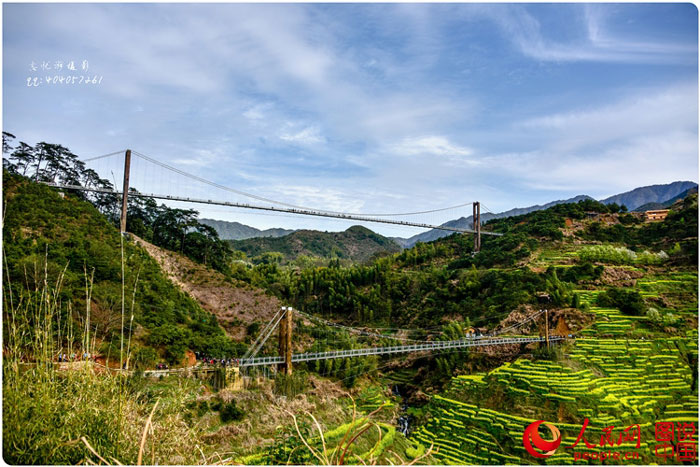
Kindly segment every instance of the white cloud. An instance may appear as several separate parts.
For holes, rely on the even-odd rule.
[[[329,188],[321,188],[317,186],[297,185],[289,185],[281,184],[271,188],[271,193],[269,196],[276,199],[284,199],[290,204],[322,210],[326,210],[342,212],[360,212],[364,205],[364,200],[358,198],[348,191]]]
[[[629,95],[616,102],[597,108],[571,111],[531,118],[517,125],[527,132],[534,132],[539,136],[544,147],[564,153],[604,143],[613,143],[650,135],[662,135],[680,130],[687,131],[696,131],[698,123],[697,90],[696,85],[681,85],[658,90],[639,90],[633,95]]]
[[[658,64],[681,63],[691,64],[697,57],[697,47],[666,41],[657,41],[653,42],[635,37],[630,37],[617,34],[606,21],[610,9],[609,5],[586,5],[583,14],[584,27],[580,32],[579,37],[565,42],[547,39],[542,32],[540,22],[520,6],[494,8],[482,11],[500,26],[504,32],[524,54],[541,61],[587,61],[629,63],[654,63]]]
[[[634,138],[608,148],[599,152],[582,151],[576,154],[561,153],[543,150],[519,153],[504,154],[491,159],[490,163],[499,167],[514,179],[532,189],[551,191],[565,191],[575,195],[583,193],[595,196],[617,193],[640,186],[683,180],[697,180],[697,156],[698,152],[697,133],[679,131],[665,134]],[[694,166],[692,172],[687,169]]]
[[[191,151],[195,156],[186,158],[177,158],[172,160],[173,163],[177,165],[182,165],[190,167],[210,167],[221,160],[221,157],[213,151],[204,149],[195,149]]]
[[[280,132],[279,137],[284,141],[306,145],[309,145],[324,142],[325,138],[321,135],[320,130],[317,126],[308,126],[297,131],[290,129],[295,125],[289,124],[288,127]]]
[[[254,122],[260,121],[265,119],[269,111],[274,107],[272,103],[259,103],[249,108],[243,112],[243,116],[247,119]]]
[[[447,156],[470,156],[473,152],[471,149],[451,143],[448,139],[443,136],[423,136],[425,137],[407,138],[392,148],[397,154],[412,155],[422,155],[426,154],[430,155]]]

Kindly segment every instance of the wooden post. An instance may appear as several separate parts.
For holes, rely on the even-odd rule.
[[[278,326],[279,336],[279,342],[278,346],[279,350],[279,355],[285,357],[286,355],[286,349],[287,339],[286,335],[287,331],[287,327],[286,323],[284,319],[281,319]],[[283,371],[285,367],[284,362],[278,365],[278,371]],[[285,306],[281,308],[285,311]]]
[[[545,333],[547,349],[549,350],[550,345],[549,341],[548,322],[548,311],[549,310],[545,309]]]
[[[292,307],[287,307],[287,312],[285,318],[286,335],[285,356],[285,375],[292,375],[292,326],[293,320],[292,311]]]
[[[481,244],[480,229],[480,202],[473,202],[473,227],[475,231],[474,246],[474,252],[479,252]]]
[[[126,232],[126,226],[127,214],[128,202],[129,180],[130,168],[131,152],[130,148],[126,150],[125,160],[123,186],[122,207],[120,225],[120,231],[122,234]]]

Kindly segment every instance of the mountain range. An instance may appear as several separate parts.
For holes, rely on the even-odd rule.
[[[626,206],[628,210],[632,211],[649,203],[661,203],[665,206],[669,206],[684,193],[698,187],[697,183],[689,181],[677,181],[669,184],[640,187],[624,193],[619,194],[600,200],[604,204],[610,204],[615,203]],[[558,204],[573,203],[586,199],[595,199],[587,195],[579,195],[572,198],[554,201],[543,205],[537,205],[524,208],[515,208],[498,214],[482,213],[481,218],[483,222],[496,218],[502,218],[520,215],[548,208]],[[451,234],[453,232],[434,229],[429,231],[418,234],[406,239],[393,237],[392,239],[404,248],[410,248],[418,242],[428,242]],[[462,228],[473,229],[473,216],[469,216],[447,222],[441,225]]]
[[[666,201],[660,203],[654,202],[650,202],[636,208],[632,211],[641,212],[651,210],[664,209],[669,207],[677,201],[686,198],[688,195],[699,192],[697,186],[687,189],[679,194],[671,198]]]
[[[697,183],[690,181],[677,181],[673,183],[641,187],[600,200],[603,204],[612,204],[625,205],[629,211],[634,211],[664,208],[671,205],[675,200],[683,198],[698,187]],[[239,223],[208,219],[201,219],[200,222],[213,227],[219,234],[220,238],[227,240],[240,240],[264,237],[284,237],[295,231],[283,229],[273,229],[261,230]],[[573,203],[586,199],[595,199],[587,195],[579,195],[569,199],[553,201],[545,204],[513,209],[499,213],[482,213],[481,217],[483,222],[496,218],[502,218],[520,215],[548,208],[558,204]],[[451,234],[453,232],[434,229],[407,238],[395,237],[391,238],[394,242],[404,248],[410,248],[418,242],[428,242]],[[473,221],[472,216],[447,221],[443,226],[473,229]],[[258,251],[262,245],[258,244],[253,250]],[[334,234],[330,232],[325,235]]]
[[[295,231],[279,228],[274,228],[262,230],[236,222],[217,220],[204,218],[199,220],[200,223],[210,226],[215,229],[222,240],[241,240],[250,238],[271,237],[282,237]]]

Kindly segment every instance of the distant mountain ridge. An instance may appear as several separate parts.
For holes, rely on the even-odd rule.
[[[682,199],[690,192],[698,187],[697,183],[690,181],[677,181],[672,183],[647,186],[638,188],[600,200],[604,204],[616,203],[627,207],[629,211],[638,210],[659,209],[669,206],[678,199]],[[221,239],[228,240],[241,240],[265,237],[270,238],[276,238],[283,237],[298,231],[282,229],[273,229],[261,230],[236,222],[231,222],[208,219],[201,219],[200,222],[216,229]],[[545,204],[513,209],[499,213],[482,212],[481,218],[484,223],[492,219],[521,215],[540,210],[546,209],[558,204],[574,203],[587,199],[595,199],[587,195],[579,195],[569,199],[553,201]],[[418,242],[429,242],[449,235],[453,232],[434,229],[413,236],[409,238],[391,237],[392,241],[403,248],[410,248]],[[447,221],[441,225],[445,226],[472,229],[473,225],[472,216]]]
[[[647,203],[663,203],[672,199],[675,201],[679,195],[699,186],[694,182],[688,181],[679,181],[668,184],[640,187],[627,192],[611,196],[600,201],[605,204],[616,203],[620,205],[624,205],[631,211]],[[524,208],[516,208],[498,214],[482,213],[481,217],[483,222],[496,218],[501,218],[520,215],[548,208],[558,204],[571,203],[586,199],[595,199],[587,195],[580,195],[566,200],[555,201],[542,205],[537,205]],[[449,231],[435,229],[406,238],[391,238],[404,248],[410,248],[418,242],[429,242],[450,235]],[[443,226],[466,228],[473,228],[473,215],[446,222]]]
[[[267,237],[281,237],[296,231],[279,228],[274,228],[262,230],[236,222],[210,219],[204,219],[199,219],[200,223],[210,226],[215,229],[222,240],[241,240],[250,238]]]
[[[233,240],[229,242],[233,249],[243,251],[250,259],[267,252],[277,252],[283,254],[286,260],[293,260],[301,255],[330,258],[348,259],[354,261],[366,261],[376,254],[387,253],[393,253],[401,251],[400,246],[390,239],[382,236],[364,227],[358,225],[353,226],[342,232],[323,232],[311,230],[299,230],[282,237],[251,238],[243,240]]]
[[[482,224],[492,219],[496,219],[527,214],[535,211],[547,209],[558,204],[575,203],[587,199],[594,199],[586,195],[579,195],[572,198],[550,202],[543,205],[538,205],[522,208],[516,208],[500,213],[481,213]],[[392,239],[404,248],[410,248],[418,242],[429,242],[452,234],[452,232],[442,230],[434,229],[414,236],[407,239],[392,237]],[[468,229],[473,229],[473,216],[469,216],[446,222],[442,226],[454,227]]]
[[[690,188],[666,201],[659,203],[655,202],[647,203],[633,210],[637,212],[642,212],[650,210],[665,209],[670,207],[678,201],[683,199],[689,195],[698,192],[698,188],[697,187]]]
[[[650,203],[662,203],[671,199],[690,189],[699,186],[695,183],[690,181],[677,181],[669,184],[645,186],[637,188],[625,193],[619,194],[600,200],[603,204],[610,204],[614,203],[627,206],[628,210],[632,211],[645,204]]]

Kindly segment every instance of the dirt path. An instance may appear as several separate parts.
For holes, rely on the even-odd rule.
[[[247,325],[256,321],[265,322],[271,319],[281,305],[277,298],[266,295],[264,291],[253,287],[243,282],[228,278],[220,273],[195,262],[179,254],[155,246],[132,234],[134,242],[144,248],[159,264],[163,270],[172,281],[195,300],[206,310],[214,314],[220,324],[231,337],[237,340],[241,340],[245,337]]]

